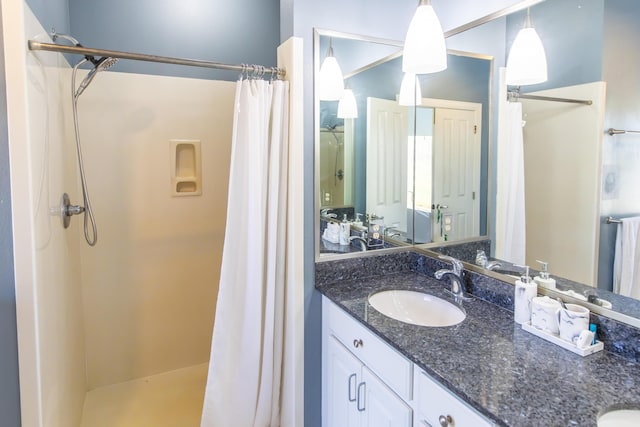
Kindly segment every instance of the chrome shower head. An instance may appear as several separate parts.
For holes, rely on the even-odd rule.
[[[94,61],[90,61],[94,64],[94,68],[90,70],[87,75],[81,83],[74,95],[76,99],[79,97],[88,86],[99,71],[107,70],[117,63],[118,58],[108,57],[103,57],[98,60]]]

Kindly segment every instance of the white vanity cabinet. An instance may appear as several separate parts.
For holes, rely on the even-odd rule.
[[[462,427],[481,427],[494,425],[473,409],[461,401],[428,376],[424,371],[403,356],[351,316],[328,299],[323,296],[322,415],[322,427],[437,427],[441,426]]]
[[[411,399],[413,364],[374,335],[339,308],[325,298],[323,302],[323,423],[323,427],[413,427],[412,408],[405,402]]]

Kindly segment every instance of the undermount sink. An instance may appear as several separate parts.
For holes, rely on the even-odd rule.
[[[640,425],[640,409],[617,409],[606,412],[600,416],[597,421],[597,427],[635,427]]]
[[[372,307],[379,312],[391,318],[407,323],[422,326],[438,327],[453,326],[463,321],[466,316],[465,312],[457,306],[445,300],[426,293],[404,290],[389,290],[376,293],[369,296],[368,300]]]

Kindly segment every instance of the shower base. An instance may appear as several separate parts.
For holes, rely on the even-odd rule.
[[[98,388],[87,393],[85,399],[82,422],[82,427],[199,427],[208,369],[208,363],[197,365],[130,381]]]

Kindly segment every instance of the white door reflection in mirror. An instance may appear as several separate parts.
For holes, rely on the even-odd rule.
[[[396,231],[407,232],[407,157],[408,123],[408,108],[399,105],[396,101],[368,97],[367,102],[367,158],[366,167],[367,185],[366,208],[367,213],[384,217],[385,227],[394,227]]]
[[[408,172],[408,209],[411,210],[411,200],[415,202],[415,216],[408,214],[408,220],[409,236],[413,236],[415,244],[431,243],[431,213],[433,181],[433,126],[434,108],[418,107],[415,112],[415,124],[410,118],[410,132],[415,132],[415,138],[409,136],[408,157],[408,165],[414,165],[413,173]]]
[[[459,240],[479,235],[480,213],[479,193],[480,181],[480,142],[481,104],[448,101],[450,108],[435,108],[434,140],[433,208],[432,216],[433,220],[433,241]]]

